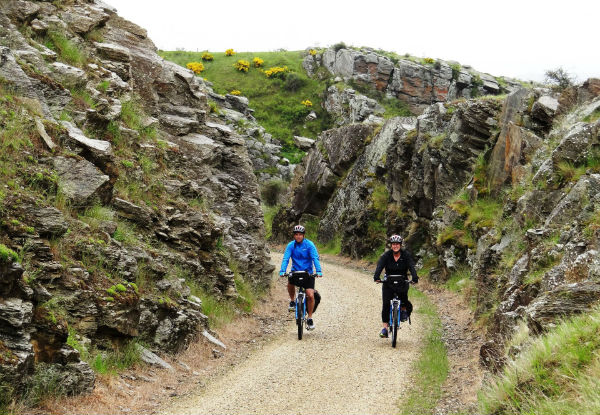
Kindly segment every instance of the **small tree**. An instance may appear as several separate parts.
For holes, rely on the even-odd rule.
[[[573,85],[574,83],[574,77],[561,67],[551,70],[547,70],[545,73],[545,83],[552,85],[553,88],[561,91]]]

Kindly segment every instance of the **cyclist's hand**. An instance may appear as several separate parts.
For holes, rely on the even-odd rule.
[[[379,278],[374,278],[374,282],[380,284],[378,283],[382,283],[381,279]]]
[[[322,276],[324,275],[320,272],[317,272],[317,274],[316,274],[318,278],[324,277]]]
[[[409,282],[412,284],[416,284],[418,283],[418,279],[413,279]]]
[[[285,275],[285,273],[284,272],[280,272],[279,275],[280,277],[284,277]]]

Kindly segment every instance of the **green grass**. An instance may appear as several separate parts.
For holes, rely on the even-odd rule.
[[[430,330],[426,336],[419,360],[415,364],[415,373],[408,392],[403,398],[400,413],[404,415],[415,414],[432,414],[442,392],[442,386],[448,374],[449,367],[446,348],[442,339],[442,324],[435,307],[424,294],[416,290],[410,290],[409,295],[419,303],[413,314],[413,318],[426,319],[427,323],[418,324],[429,324]]]
[[[597,306],[588,313],[567,319],[544,335],[534,340],[530,346],[513,360],[508,362],[501,374],[492,378],[482,389],[479,395],[481,413],[506,414],[595,414],[600,413],[600,335],[600,311]]]
[[[339,255],[341,252],[341,242],[342,240],[341,235],[338,234],[333,237],[328,243],[322,245],[319,249],[320,252],[326,254],[335,255]]]
[[[250,107],[255,109],[254,117],[272,135],[286,144],[283,149],[285,157],[293,162],[297,161],[292,154],[300,154],[292,143],[293,134],[315,138],[323,130],[330,128],[332,124],[328,115],[321,107],[322,97],[325,87],[325,82],[307,77],[302,67],[302,51],[261,52],[245,52],[227,58],[223,52],[212,52],[215,60],[203,62],[205,69],[200,75],[212,83],[216,93],[225,94],[237,89],[250,100]],[[293,90],[286,89],[286,81],[279,79],[270,79],[258,68],[251,66],[247,73],[237,71],[234,67],[234,63],[241,59],[251,62],[255,56],[264,59],[263,68],[287,66],[291,72],[296,74],[302,85]],[[184,67],[188,62],[201,61],[202,52],[158,51],[161,56]],[[303,119],[311,110],[316,111],[318,119],[308,122]],[[314,105],[308,109],[300,103],[308,98]]]
[[[583,121],[588,122],[594,122],[600,119],[600,107],[597,107],[592,113],[587,116],[583,118]]]
[[[140,352],[135,341],[131,341],[123,346],[107,351],[100,351],[96,350],[90,353],[88,357],[88,362],[94,371],[99,374],[108,374],[115,375],[119,372],[137,365],[141,364]]]
[[[272,236],[272,228],[273,220],[276,214],[279,210],[281,206],[267,206],[263,204],[261,205],[263,212],[265,224],[265,236],[267,240]]]

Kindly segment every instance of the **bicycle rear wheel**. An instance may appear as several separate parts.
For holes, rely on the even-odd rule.
[[[397,334],[399,322],[399,312],[397,304],[395,304],[392,313],[392,324],[391,328],[392,332],[392,347],[394,348],[396,347],[397,339]]]

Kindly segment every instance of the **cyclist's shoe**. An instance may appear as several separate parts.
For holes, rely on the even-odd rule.
[[[408,312],[404,310],[402,310],[400,314],[400,321],[403,322],[407,321],[408,319]]]
[[[289,312],[291,312],[295,311],[295,301],[290,301],[288,309]]]
[[[383,328],[379,334],[380,337],[383,338],[388,338],[388,330],[385,328]]]
[[[314,324],[313,319],[309,318],[308,320],[307,318],[307,330],[311,330],[315,329],[315,325]]]

